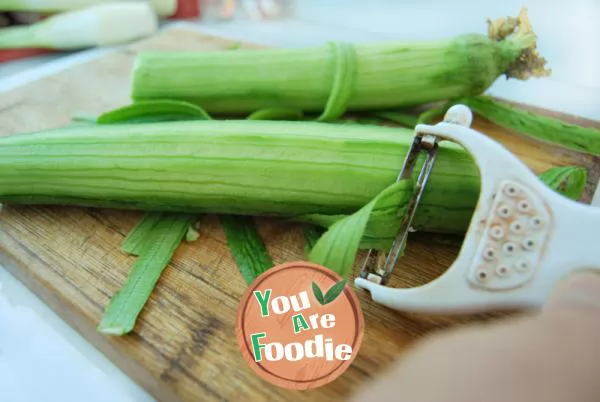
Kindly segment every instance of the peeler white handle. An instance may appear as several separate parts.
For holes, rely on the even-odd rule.
[[[446,120],[462,121],[464,125],[444,121],[435,125],[418,125],[415,130],[419,134],[429,134],[458,143],[471,153],[480,171],[481,191],[478,203],[458,257],[446,272],[437,279],[423,286],[407,289],[389,288],[360,277],[355,280],[356,286],[370,291],[373,300],[396,310],[440,314],[476,313],[509,308],[536,308],[543,304],[557,283],[567,275],[579,270],[600,269],[600,208],[575,202],[555,192],[539,180],[530,169],[499,143],[468,127],[471,118],[455,114],[465,112],[457,109],[449,111]]]

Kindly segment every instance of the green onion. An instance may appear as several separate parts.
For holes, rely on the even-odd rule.
[[[212,114],[248,114],[259,109],[278,107],[298,108],[307,113],[321,113],[319,121],[333,121],[345,111],[354,111],[391,109],[481,94],[501,75],[522,79],[549,74],[543,67],[545,60],[537,56],[535,49],[537,39],[528,22],[526,14],[523,10],[518,19],[500,19],[491,26],[487,36],[469,33],[446,41],[409,43],[401,42],[372,43],[352,45],[339,43],[307,48],[223,51],[213,52],[142,52],[138,54],[133,70],[132,96],[136,101],[163,98],[184,100],[200,105]]]
[[[76,49],[98,46],[120,44],[148,36],[156,32],[158,28],[158,21],[156,15],[150,6],[144,2],[115,2],[95,5],[85,8],[54,15],[46,19],[27,26],[18,26],[0,29],[0,49],[23,48]]]

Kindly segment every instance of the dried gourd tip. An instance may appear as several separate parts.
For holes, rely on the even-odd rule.
[[[3,209],[3,205],[1,202],[0,204],[0,213],[1,213]]]
[[[551,70],[545,67],[547,60],[540,55],[536,48],[537,44],[537,36],[534,32],[527,13],[527,8],[523,7],[520,12],[518,17],[505,17],[499,18],[493,21],[488,20],[488,37],[495,41],[509,40],[517,44],[521,49],[521,54],[509,67],[505,73],[508,78],[514,78],[522,80],[526,80],[532,77],[542,77],[551,75]]]
[[[513,34],[516,30],[519,24],[518,19],[513,17],[502,17],[504,18],[499,18],[493,21],[489,19],[487,20],[488,26],[488,37],[496,41],[501,41]]]

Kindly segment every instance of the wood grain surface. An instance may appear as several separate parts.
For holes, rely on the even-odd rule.
[[[200,238],[195,242],[182,244],[160,280],[133,333],[123,337],[110,337],[99,334],[96,329],[106,304],[124,282],[133,259],[119,251],[120,243],[142,214],[117,210],[48,206],[7,206],[0,215],[0,263],[34,291],[65,320],[157,399],[163,401],[282,400],[337,400],[349,395],[401,355],[409,345],[422,335],[443,327],[461,325],[469,320],[494,319],[495,316],[450,318],[396,313],[373,303],[367,294],[357,290],[365,315],[365,333],[363,343],[356,360],[347,372],[335,381],[319,389],[303,392],[285,391],[259,379],[245,363],[236,343],[234,327],[238,302],[246,287],[227,248],[224,235],[214,215],[201,218]],[[230,41],[202,35],[182,28],[167,31],[127,48],[34,82],[2,95],[0,102],[0,136],[66,125],[74,113],[99,113],[129,103],[129,79],[135,53],[140,50],[215,50],[232,46]],[[600,173],[598,158],[561,149],[495,126],[481,119],[476,119],[474,127],[500,140],[537,172],[553,166],[576,165],[589,167],[589,186],[584,201],[589,200]],[[428,282],[442,273],[452,262],[460,246],[460,238],[421,233],[412,235],[407,252],[391,283],[396,286],[414,286]],[[269,219],[260,219],[260,231],[276,264],[304,258],[302,236],[297,225]],[[579,124],[596,124],[579,120]]]

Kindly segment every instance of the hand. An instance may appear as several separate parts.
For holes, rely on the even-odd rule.
[[[600,274],[590,273],[579,273],[560,284],[546,305],[538,314],[489,324],[482,324],[439,334],[426,339],[405,355],[403,359],[388,372],[371,384],[352,400],[359,401],[460,402],[599,402],[600,396]]]

